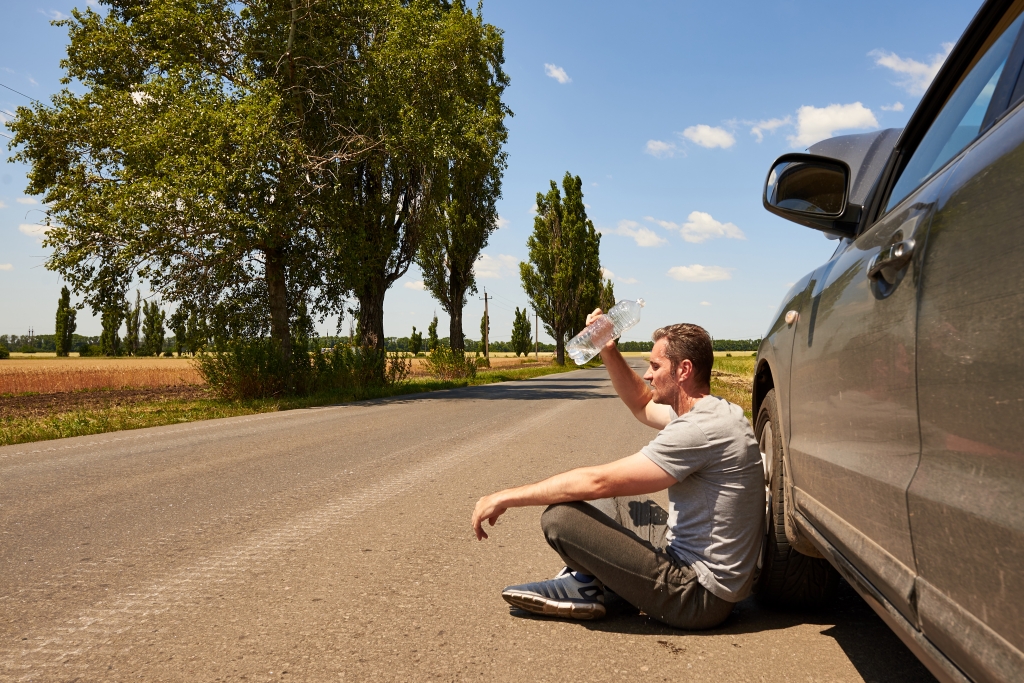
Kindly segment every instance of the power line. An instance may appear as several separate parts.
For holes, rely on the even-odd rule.
[[[34,102],[39,103],[39,100],[36,99],[12,88],[4,84],[0,83],[0,87],[2,87],[13,92],[22,96]]]

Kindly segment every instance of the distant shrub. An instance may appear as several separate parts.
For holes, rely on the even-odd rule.
[[[477,364],[467,359],[462,351],[452,350],[447,344],[439,343],[427,356],[426,364],[429,372],[440,380],[450,380],[476,377]]]
[[[356,394],[367,389],[401,383],[408,379],[412,361],[371,348],[341,345],[309,352],[302,344],[296,344],[291,362],[286,362],[276,341],[269,339],[236,340],[217,342],[213,349],[197,355],[198,369],[208,385],[223,397],[244,399],[343,392]]]
[[[10,356],[10,352],[6,345],[0,342],[0,359],[8,359]]]
[[[475,364],[476,368],[490,368],[490,362],[488,357],[480,357],[475,359]]]
[[[28,345],[22,345],[18,350],[19,353],[28,354],[32,354],[36,353],[38,349],[35,348]]]
[[[90,357],[103,355],[99,345],[82,344],[78,349],[80,357]]]

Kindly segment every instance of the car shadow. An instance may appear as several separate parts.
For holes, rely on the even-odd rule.
[[[610,611],[608,616],[602,620],[577,622],[581,627],[594,631],[653,637],[673,655],[683,652],[680,642],[668,638],[736,635],[785,630],[801,625],[810,624],[822,627],[821,633],[834,639],[863,679],[869,681],[890,681],[904,683],[933,683],[936,679],[856,592],[843,580],[835,604],[826,610],[815,612],[790,612],[774,610],[762,606],[752,598],[742,601],[720,627],[705,631],[690,631],[674,629],[633,610]],[[542,620],[547,618],[512,608],[509,614],[517,618]]]

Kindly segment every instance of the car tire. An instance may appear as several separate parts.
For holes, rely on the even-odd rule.
[[[773,388],[767,393],[760,406],[755,425],[755,431],[765,467],[766,495],[766,531],[754,590],[760,602],[773,607],[804,610],[824,608],[834,599],[841,577],[826,559],[809,557],[791,547],[785,533],[785,465],[776,395]]]

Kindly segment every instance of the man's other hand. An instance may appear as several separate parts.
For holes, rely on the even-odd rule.
[[[476,504],[473,514],[472,521],[477,540],[483,540],[488,538],[487,534],[483,529],[482,525],[484,520],[488,521],[489,525],[493,527],[500,516],[506,512],[507,508],[503,506],[499,505],[494,495],[483,496]]]

